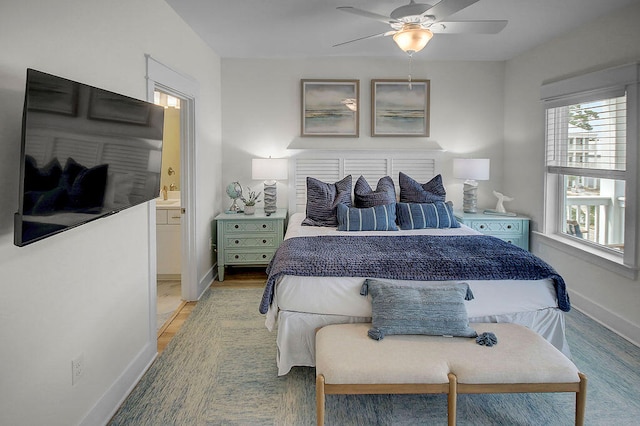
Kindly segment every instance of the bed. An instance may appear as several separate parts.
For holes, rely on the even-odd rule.
[[[306,198],[307,176],[320,174],[323,182],[335,182],[343,175],[356,175],[354,166],[368,171],[367,181],[373,185],[380,182],[375,176],[390,176],[401,167],[424,183],[435,175],[435,160],[403,157],[371,159],[378,167],[364,166],[362,159],[350,165],[349,158],[318,160],[294,160],[292,167],[294,174],[293,212],[290,217],[283,244],[274,257],[268,269],[269,276],[259,310],[266,315],[265,326],[272,331],[276,330],[278,375],[285,375],[295,366],[315,366],[315,329],[329,324],[371,321],[371,299],[361,294],[365,278],[377,278],[392,282],[413,281],[427,286],[440,281],[465,281],[473,291],[474,299],[465,303],[470,322],[508,322],[524,325],[537,332],[565,354],[570,355],[565,336],[563,311],[569,310],[570,306],[564,283],[551,267],[529,253],[492,237],[485,236],[462,224],[454,228],[434,228],[347,232],[331,226],[305,226],[306,213],[299,203]],[[458,270],[437,266],[455,264],[456,251],[470,244],[477,244],[472,252],[486,252],[490,259],[507,264],[516,263],[504,269],[512,271],[509,280],[495,274],[495,263],[486,267],[483,275],[468,261]],[[533,274],[520,271],[524,261],[541,263],[544,271]],[[346,250],[352,258],[347,262],[336,261]],[[337,164],[332,176],[322,174]],[[393,261],[384,264],[387,254]],[[452,244],[457,247],[445,247],[440,244]],[[378,245],[382,246],[380,255],[376,252]],[[393,187],[398,188],[398,182],[394,179]],[[404,257],[405,250],[413,254]],[[289,264],[299,263],[297,269]],[[356,253],[361,248],[367,253]],[[470,258],[467,253],[459,258]]]

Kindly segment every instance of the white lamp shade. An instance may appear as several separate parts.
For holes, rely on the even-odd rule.
[[[453,174],[455,178],[470,180],[489,180],[490,176],[490,159],[453,159]]]
[[[269,158],[267,159],[252,159],[252,179],[269,181],[276,180],[286,180],[288,177],[288,159],[275,159]]]

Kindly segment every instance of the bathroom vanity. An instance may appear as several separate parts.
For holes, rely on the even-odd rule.
[[[162,198],[156,199],[156,222],[157,270],[158,278],[163,278],[168,279],[179,278],[181,273],[181,203],[179,191],[169,191],[167,201]]]

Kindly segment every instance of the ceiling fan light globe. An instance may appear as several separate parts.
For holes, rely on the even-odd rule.
[[[422,28],[418,26],[407,26],[393,35],[393,39],[400,49],[411,55],[422,50],[427,44],[433,36],[433,34],[430,30]]]

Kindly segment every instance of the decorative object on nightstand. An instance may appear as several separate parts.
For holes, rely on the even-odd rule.
[[[248,198],[241,197],[244,204],[244,215],[253,215],[255,212],[255,206],[256,202],[260,201],[259,198],[262,192],[258,192],[252,191],[250,187],[247,187],[249,193]]]
[[[276,211],[277,197],[277,180],[286,180],[288,177],[288,159],[275,159],[270,158],[266,159],[252,159],[252,180],[264,180],[264,211],[268,216]]]
[[[241,210],[236,201],[242,197],[242,188],[239,182],[232,182],[227,186],[226,191],[227,195],[233,200],[232,204],[226,212],[228,214],[238,213]]]
[[[278,209],[268,217],[263,209],[256,208],[254,215],[235,215],[221,214],[216,217],[217,225],[217,248],[218,278],[220,282],[224,280],[225,266],[233,265],[252,266],[264,266],[268,265],[276,250],[283,241],[285,221],[287,214],[287,209]]]
[[[506,196],[494,190],[493,193],[498,199],[495,209],[488,209],[484,210],[484,214],[489,214],[507,216],[516,216],[516,214],[511,212],[506,211],[504,206],[504,202],[513,201],[514,198]]]
[[[529,250],[529,226],[530,218],[513,213],[513,216],[494,215],[479,213],[467,213],[456,211],[454,214],[459,222],[483,234],[496,237],[513,244],[525,250]]]
[[[461,179],[465,179],[463,193],[463,211],[466,213],[477,213],[477,198],[478,180],[488,180],[490,175],[490,159],[453,159],[453,174],[455,178]]]

